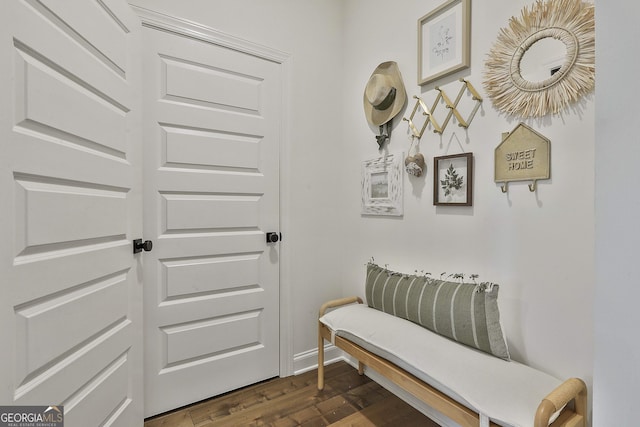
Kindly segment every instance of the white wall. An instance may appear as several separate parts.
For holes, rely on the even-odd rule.
[[[595,339],[593,426],[627,426],[638,425],[637,396],[640,396],[640,343],[636,329],[640,323],[640,311],[637,303],[640,298],[640,281],[638,271],[638,243],[640,239],[640,176],[637,171],[640,158],[640,147],[637,128],[637,95],[640,91],[640,60],[636,54],[640,31],[637,21],[640,5],[635,2],[616,2],[598,1],[596,10],[598,71],[596,121],[596,264],[596,285],[594,311]]]
[[[341,151],[343,192],[342,213],[347,226],[343,264],[345,293],[363,293],[364,263],[373,256],[378,263],[406,272],[423,269],[436,275],[444,271],[480,274],[480,279],[499,283],[502,319],[513,357],[560,377],[579,376],[591,382],[593,355],[592,306],[594,282],[594,96],[560,116],[524,121],[551,140],[551,180],[539,182],[537,193],[530,193],[525,183],[512,183],[506,196],[493,181],[494,150],[501,140],[501,132],[512,130],[520,121],[498,114],[487,98],[467,131],[450,123],[442,137],[432,133],[424,135],[419,148],[427,158],[427,175],[417,179],[404,174],[405,212],[403,219],[360,216],[360,161],[378,156],[377,144],[363,114],[362,93],[366,81],[377,64],[388,59],[399,62],[409,98],[417,94],[429,100],[436,98],[433,86],[417,86],[417,19],[443,2],[437,1],[398,0],[391,3],[384,0],[349,0],[345,11],[344,147]],[[457,94],[459,77],[465,77],[484,95],[482,88],[483,62],[500,28],[529,1],[473,1],[472,20],[472,64],[470,69],[438,82],[447,93]],[[473,151],[475,159],[474,207],[433,207],[433,156]],[[409,145],[406,123],[397,118],[388,151],[394,153],[407,152]],[[410,114],[413,103],[411,98],[404,115]]]
[[[380,263],[401,271],[459,272],[480,274],[480,279],[501,284],[500,302],[507,337],[514,357],[560,377],[579,376],[591,383],[593,358],[594,232],[594,96],[559,116],[524,121],[552,141],[552,179],[539,182],[537,193],[530,193],[525,183],[512,183],[506,196],[493,181],[493,149],[499,144],[501,132],[512,130],[519,121],[499,114],[487,98],[467,132],[451,123],[442,137],[429,132],[419,144],[427,159],[427,174],[418,179],[404,175],[404,216],[400,218],[360,216],[361,162],[379,155],[373,132],[364,118],[361,95],[372,71],[378,63],[392,59],[400,65],[410,102],[395,122],[389,153],[406,152],[409,146],[406,123],[399,118],[410,113],[414,94],[429,100],[436,96],[432,86],[417,86],[417,19],[440,4],[441,0],[269,0],[227,0],[211,1],[129,0],[134,4],[198,22],[219,30],[292,53],[292,77],[289,125],[291,167],[283,172],[288,181],[290,209],[286,214],[285,243],[288,247],[294,315],[294,354],[299,354],[316,347],[315,326],[317,307],[326,299],[354,293],[363,294],[365,263],[372,257]],[[472,68],[438,82],[449,93],[458,93],[457,77],[467,77],[482,94],[483,62],[500,28],[530,0],[475,0],[472,12]],[[432,157],[472,151],[476,160],[473,208],[432,206]]]

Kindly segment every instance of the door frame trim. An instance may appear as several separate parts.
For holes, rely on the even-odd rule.
[[[255,56],[279,64],[281,71],[281,110],[279,155],[280,167],[279,183],[280,217],[280,231],[285,235],[285,243],[280,242],[279,312],[280,318],[279,331],[280,347],[279,352],[280,368],[280,377],[290,376],[294,374],[294,363],[292,333],[293,329],[291,316],[292,310],[289,257],[289,249],[286,238],[289,227],[290,197],[288,174],[290,170],[290,134],[291,76],[291,54],[240,38],[192,21],[175,17],[134,5],[130,5],[141,20],[142,26],[213,44]]]

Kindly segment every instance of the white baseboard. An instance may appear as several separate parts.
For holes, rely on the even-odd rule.
[[[294,355],[294,375],[298,375],[317,368],[318,364],[318,352],[316,348],[311,350]],[[331,344],[327,344],[324,348],[325,358],[325,366],[340,360],[346,360],[344,357],[344,352]]]

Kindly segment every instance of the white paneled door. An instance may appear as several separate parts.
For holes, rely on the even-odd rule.
[[[142,212],[140,150],[140,60],[133,54],[139,50],[140,24],[124,0],[11,0],[2,2],[0,17],[0,283],[0,405],[64,405],[66,426],[140,425],[142,418],[142,288],[139,256],[133,256],[131,240],[142,235]]]
[[[218,45],[200,34],[196,38],[147,24],[143,28],[143,97],[145,148],[145,185],[144,235],[154,241],[154,248],[145,259],[145,414],[149,416],[222,393],[279,374],[279,243],[266,244],[265,234],[279,229],[279,158],[281,83],[280,66],[275,62]]]

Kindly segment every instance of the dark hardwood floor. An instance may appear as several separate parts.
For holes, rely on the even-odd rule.
[[[297,376],[274,379],[245,388],[165,414],[151,418],[145,421],[144,427],[214,427],[260,426],[283,427],[303,426],[308,427],[330,426],[334,427],[349,426],[401,427],[410,426],[439,427],[438,425],[418,411],[365,376],[359,376],[356,370],[343,361],[325,367],[325,389],[319,392],[316,385],[317,371],[311,371]]]

